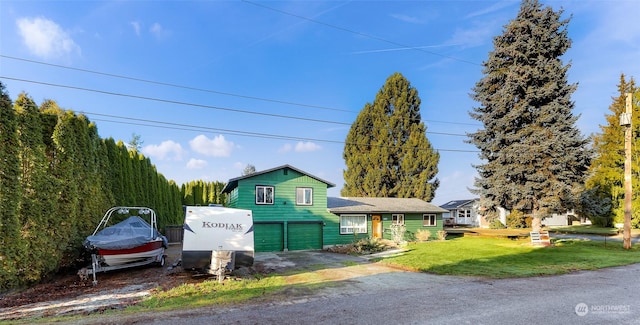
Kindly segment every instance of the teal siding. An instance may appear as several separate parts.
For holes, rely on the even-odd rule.
[[[443,226],[442,213],[435,213],[436,217],[436,226],[423,226],[423,213],[415,214],[409,214],[405,213],[404,216],[405,226],[406,230],[404,240],[411,241],[415,240],[415,233],[419,230],[430,230],[430,240],[437,239],[437,231],[443,230]],[[382,214],[383,222],[383,238],[388,239],[392,239],[390,227],[392,222],[392,214]]]
[[[285,167],[267,172],[237,179],[237,186],[230,191],[227,203],[228,207],[252,210],[254,219],[255,245],[256,252],[292,250],[318,249],[329,246],[351,243],[362,238],[367,238],[371,236],[371,214],[368,214],[367,223],[368,233],[355,236],[352,234],[340,235],[339,216],[327,211],[327,190],[328,184],[291,168]],[[442,213],[436,213],[436,225],[431,227],[423,226],[422,213],[409,214],[405,213],[406,240],[414,240],[417,229],[430,230],[432,238],[436,238],[438,230],[443,230]],[[270,186],[274,188],[274,204],[255,204],[256,186]],[[296,191],[298,187],[313,188],[313,200],[312,205],[296,205]],[[391,213],[382,214],[383,232],[383,238],[391,239],[390,227],[391,223]]]
[[[443,226],[442,213],[435,213],[436,217],[436,226],[423,226],[422,217],[424,213],[414,214],[410,214],[404,213],[406,231],[405,233],[404,240],[411,241],[415,240],[415,233],[419,230],[429,230],[431,234],[430,239],[437,239],[437,231],[443,230]],[[372,235],[372,221],[371,214],[368,214],[367,223],[367,234],[359,234],[355,238],[353,234],[341,235],[339,233],[339,219],[336,219],[336,225],[331,227],[336,230],[330,237],[333,244],[347,244],[363,238],[370,238]],[[390,225],[392,224],[392,213],[385,213],[377,215],[381,215],[383,232],[382,238],[392,240]],[[358,213],[349,213],[353,215]],[[325,239],[329,236],[325,235]],[[327,241],[325,241],[325,245],[327,245]],[[325,229],[329,228],[328,225]]]
[[[250,209],[253,213],[254,223],[269,222],[278,222],[282,224],[285,234],[289,235],[288,226],[297,222],[314,222],[320,227],[321,241],[320,247],[335,244],[336,236],[339,231],[338,216],[332,214],[327,211],[327,184],[309,176],[288,168],[284,168],[242,179],[238,180],[238,186],[232,190],[229,196],[228,206],[233,208]],[[272,186],[274,190],[274,204],[255,204],[255,190],[256,186]],[[299,187],[313,188],[312,205],[296,205],[296,190]],[[309,248],[298,248],[310,246],[308,243],[297,244],[298,236],[293,241],[285,238],[286,246],[279,250],[287,249],[292,250]],[[262,235],[260,229],[256,228],[255,232],[256,238]],[[258,247],[258,241],[255,246]]]

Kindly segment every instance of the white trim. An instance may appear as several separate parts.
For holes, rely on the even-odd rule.
[[[405,223],[404,214],[392,214],[392,225],[404,225]]]
[[[437,215],[435,214],[423,214],[423,219],[422,226],[425,227],[433,227],[437,226]],[[428,224],[425,223],[426,220],[425,217],[429,217]],[[431,222],[431,219],[433,219],[433,222]]]
[[[367,215],[363,214],[347,214],[345,215],[340,215],[339,218],[340,233],[341,235],[357,233],[367,233]],[[353,226],[355,225],[343,225],[343,218],[345,218],[346,217],[360,217],[363,219],[364,223],[359,225]]]
[[[274,186],[256,185],[255,188],[255,204],[260,205],[273,205],[275,200],[275,190]],[[258,197],[259,189],[263,189],[263,194],[262,201],[259,201],[259,195]],[[269,197],[267,189],[271,189],[271,194]]]
[[[297,187],[296,190],[296,205],[300,205],[309,206],[313,205],[313,188],[311,187]],[[309,196],[307,197],[306,192],[307,194],[307,189],[309,192]],[[309,203],[305,202],[307,198]]]

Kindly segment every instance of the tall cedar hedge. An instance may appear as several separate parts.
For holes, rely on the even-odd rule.
[[[226,195],[221,193],[222,190],[226,184],[218,181],[212,182],[206,182],[202,180],[195,180],[182,185],[181,189],[182,205],[190,205],[203,206],[211,204],[217,204],[222,205],[226,203]]]
[[[46,100],[38,107],[28,95],[21,93],[13,104],[4,86],[0,82],[0,212],[0,290],[33,283],[62,268],[74,267],[82,253],[82,242],[93,230],[107,209],[115,205],[132,206],[148,206],[157,212],[160,231],[166,226],[183,223],[181,189],[172,181],[159,174],[148,158],[135,151],[128,150],[122,142],[99,138],[97,127],[84,116],[59,108],[55,101]]]

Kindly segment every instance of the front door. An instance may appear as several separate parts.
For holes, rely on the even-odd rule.
[[[375,238],[382,238],[382,225],[381,216],[379,215],[373,215],[372,218],[372,237]]]

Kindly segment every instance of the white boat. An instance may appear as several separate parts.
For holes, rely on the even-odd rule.
[[[100,272],[155,263],[161,266],[164,265],[164,251],[168,246],[168,240],[157,229],[157,219],[155,211],[146,207],[113,207],[107,211],[91,236],[87,236],[83,246],[92,254],[92,262],[91,269],[85,268],[78,272],[82,279],[90,274],[94,274],[94,284],[96,284],[95,273]],[[129,217],[115,224],[111,224],[115,219],[116,214]],[[142,217],[148,218],[149,223]]]

